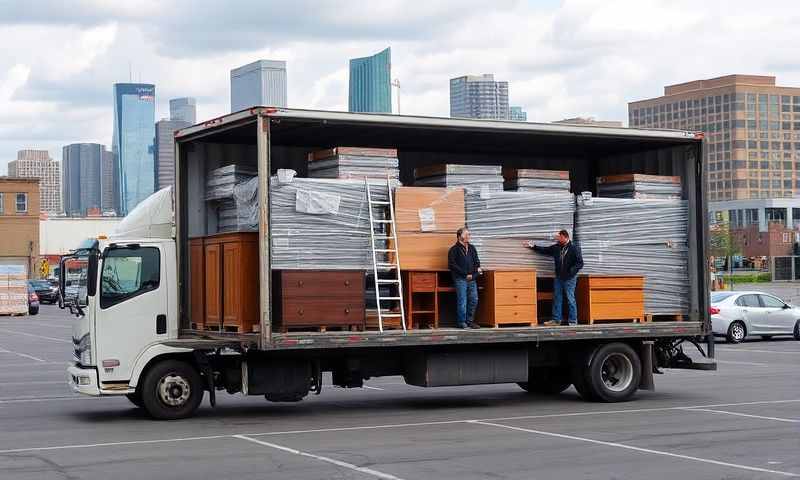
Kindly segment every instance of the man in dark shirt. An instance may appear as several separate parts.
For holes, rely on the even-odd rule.
[[[578,246],[571,242],[569,234],[566,230],[561,230],[555,235],[556,243],[546,247],[534,245],[532,241],[526,242],[526,246],[538,253],[554,257],[555,273],[552,312],[552,321],[544,325],[560,325],[562,321],[562,315],[563,295],[566,295],[568,306],[568,319],[569,325],[577,325],[577,308],[575,298],[575,290],[577,273],[583,266],[582,254]]]
[[[457,308],[457,327],[462,329],[469,328],[481,328],[473,321],[478,302],[478,295],[476,279],[482,272],[477,252],[474,246],[469,243],[471,233],[463,226],[457,230],[457,241],[450,249],[448,255],[448,264],[453,280],[456,292]]]

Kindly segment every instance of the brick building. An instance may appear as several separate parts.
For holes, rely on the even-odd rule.
[[[668,128],[704,131],[706,140],[704,159],[707,164],[709,201],[766,198],[790,198],[800,192],[800,88],[777,86],[775,76],[730,75],[705,80],[698,80],[664,87],[664,96],[629,103],[629,126],[634,127]]]
[[[29,275],[36,272],[35,267],[39,252],[40,190],[39,185],[39,179],[31,178],[7,177],[0,177],[0,265],[24,265]]]

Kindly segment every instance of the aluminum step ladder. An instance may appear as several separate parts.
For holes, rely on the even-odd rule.
[[[373,269],[379,330],[383,332],[383,319],[388,318],[400,318],[402,329],[406,330],[399,256],[397,249],[398,244],[391,187],[391,179],[387,174],[386,187],[388,201],[373,200],[369,179],[365,177],[365,186],[368,205],[370,225],[370,240],[373,262]],[[381,296],[380,286],[396,286],[396,293],[389,296]],[[384,301],[398,304],[400,308],[383,308]],[[376,218],[376,208],[386,212],[385,218]],[[392,244],[380,247],[376,246],[376,241],[385,242],[392,240]],[[387,272],[393,277],[389,278],[380,278],[379,273]],[[383,260],[386,256],[389,260]]]

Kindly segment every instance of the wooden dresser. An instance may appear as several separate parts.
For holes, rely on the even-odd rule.
[[[280,292],[280,300],[275,316],[283,332],[296,328],[312,328],[324,331],[331,327],[363,330],[365,325],[365,272],[360,270],[284,270],[275,272],[273,279],[276,284],[276,292]]]
[[[579,324],[591,324],[597,321],[608,321],[612,320],[642,322],[644,318],[644,277],[631,275],[580,275],[577,282],[576,297]]]
[[[536,272],[531,270],[520,271],[504,270],[502,271],[488,271],[484,273],[485,281],[485,288],[479,302],[477,318],[478,323],[483,326],[498,327],[505,325],[535,326],[538,324],[537,313]]]
[[[258,237],[256,232],[239,232],[214,235],[190,241],[190,276],[191,280],[190,303],[190,311],[193,327],[199,329],[238,332],[251,332],[259,322],[259,274]]]

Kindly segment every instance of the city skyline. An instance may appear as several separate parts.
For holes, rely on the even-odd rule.
[[[392,113],[391,76],[391,48],[387,48],[371,56],[349,59],[349,66],[348,111],[353,112]]]
[[[118,83],[113,86],[114,96],[114,126],[112,144],[115,166],[115,178],[114,189],[116,196],[115,205],[117,213],[124,216],[140,202],[154,192],[155,178],[155,111],[154,106],[156,90],[154,84],[130,83]]]
[[[140,79],[158,85],[156,119],[168,117],[168,99],[184,96],[197,98],[197,119],[210,119],[230,111],[229,70],[259,58],[286,59],[292,72],[288,89],[290,107],[347,110],[348,60],[392,45],[392,75],[402,81],[403,114],[448,115],[448,79],[466,72],[491,72],[512,85],[512,103],[528,111],[528,121],[546,122],[571,117],[627,119],[627,102],[656,95],[663,85],[733,73],[776,75],[784,85],[800,86],[800,73],[792,52],[796,28],[781,15],[794,4],[777,1],[770,10],[753,11],[743,2],[732,2],[722,17],[713,5],[679,2],[664,4],[637,2],[617,11],[589,2],[498,3],[487,18],[484,10],[468,0],[457,5],[439,1],[410,9],[397,4],[364,6],[360,11],[370,22],[338,15],[347,5],[318,6],[308,15],[295,15],[295,7],[267,2],[241,3],[240,8],[226,9],[212,2],[201,3],[192,16],[180,15],[167,5],[153,5],[147,23],[136,12],[113,4],[99,6],[75,5],[68,12],[40,3],[36,10],[17,2],[0,13],[0,28],[7,37],[27,39],[0,59],[0,82],[6,87],[0,96],[4,115],[0,138],[0,174],[20,148],[46,149],[58,161],[63,145],[77,141],[110,144],[114,116],[107,103],[111,83]],[[764,50],[754,43],[735,44],[731,39],[764,34],[763,25],[768,25],[773,47]],[[692,38],[692,52],[677,47],[668,39]],[[212,28],[223,43],[200,33]]]

